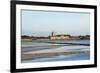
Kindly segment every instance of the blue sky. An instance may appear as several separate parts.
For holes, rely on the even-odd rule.
[[[78,35],[89,35],[90,33],[90,14],[88,13],[80,13],[76,12],[78,13],[72,12],[60,12],[44,11],[38,11],[26,10],[22,10],[21,15],[22,13],[22,35],[26,35],[37,36],[49,36],[53,30],[56,34],[63,34]]]

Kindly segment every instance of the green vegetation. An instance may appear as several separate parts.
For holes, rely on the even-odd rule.
[[[90,35],[86,35],[84,36],[80,35],[79,38],[82,39],[90,39]]]

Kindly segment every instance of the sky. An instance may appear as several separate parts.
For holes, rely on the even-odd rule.
[[[21,13],[21,21],[22,35],[37,36],[50,36],[52,31],[54,31],[56,35],[57,34],[65,34],[65,35],[69,34],[74,36],[83,35],[89,35],[90,33],[90,15],[89,13],[71,12],[64,12],[58,11],[60,12],[48,11],[42,11],[26,10],[22,10]]]

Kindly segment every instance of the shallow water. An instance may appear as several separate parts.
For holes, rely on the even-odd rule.
[[[46,58],[45,57],[43,58],[37,58],[29,60],[22,60],[22,63],[39,62],[44,62],[59,61],[68,61],[72,60],[70,61],[79,60],[89,60],[90,58],[90,53],[86,53],[84,54],[74,54],[64,55],[54,56]],[[61,46],[53,48],[51,48],[49,47],[48,49],[36,50],[33,51],[31,50],[27,52],[24,52],[24,54],[35,54],[46,53],[61,52],[76,51],[90,51],[90,46],[86,46],[78,45],[76,46]],[[22,42],[22,46],[26,47],[29,46],[43,46],[54,45],[50,43],[45,43],[37,41],[32,41],[34,42]],[[66,40],[68,41],[62,40],[64,41],[52,41],[55,42],[63,42],[78,43],[85,44],[89,44],[90,41],[88,40],[76,40],[78,41],[74,40]],[[26,48],[26,50],[33,49],[31,48]],[[23,49],[22,52],[24,51]]]
[[[36,62],[45,62],[58,61],[68,61],[81,60],[89,60],[90,58],[90,54],[75,54],[71,55],[66,55],[56,56],[48,58],[42,58],[38,59],[40,58],[36,59],[35,59],[23,61],[23,63],[27,63],[31,62],[29,63]]]
[[[89,51],[89,46],[64,46],[62,47],[50,49],[47,49],[35,51],[26,52],[26,54],[35,54],[38,53],[36,54],[41,53],[49,53],[58,52],[62,52],[75,51]]]
[[[90,41],[88,40],[56,40],[51,42],[55,42],[66,43],[73,43],[86,44],[90,44]]]
[[[56,43],[77,43],[77,44],[90,44],[90,40],[53,40],[51,41],[51,40],[48,41],[48,40],[44,40],[44,41],[23,42],[21,43],[22,46],[47,46],[47,45],[51,45],[52,43],[47,43],[47,42],[56,42]],[[45,43],[46,42],[46,43]]]
[[[51,44],[49,43],[45,43],[33,42],[23,42],[22,41],[21,46],[25,47],[26,45],[26,47],[29,46],[46,46]]]

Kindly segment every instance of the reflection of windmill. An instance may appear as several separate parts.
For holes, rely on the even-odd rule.
[[[54,30],[51,34],[51,36],[54,36],[55,34]]]

